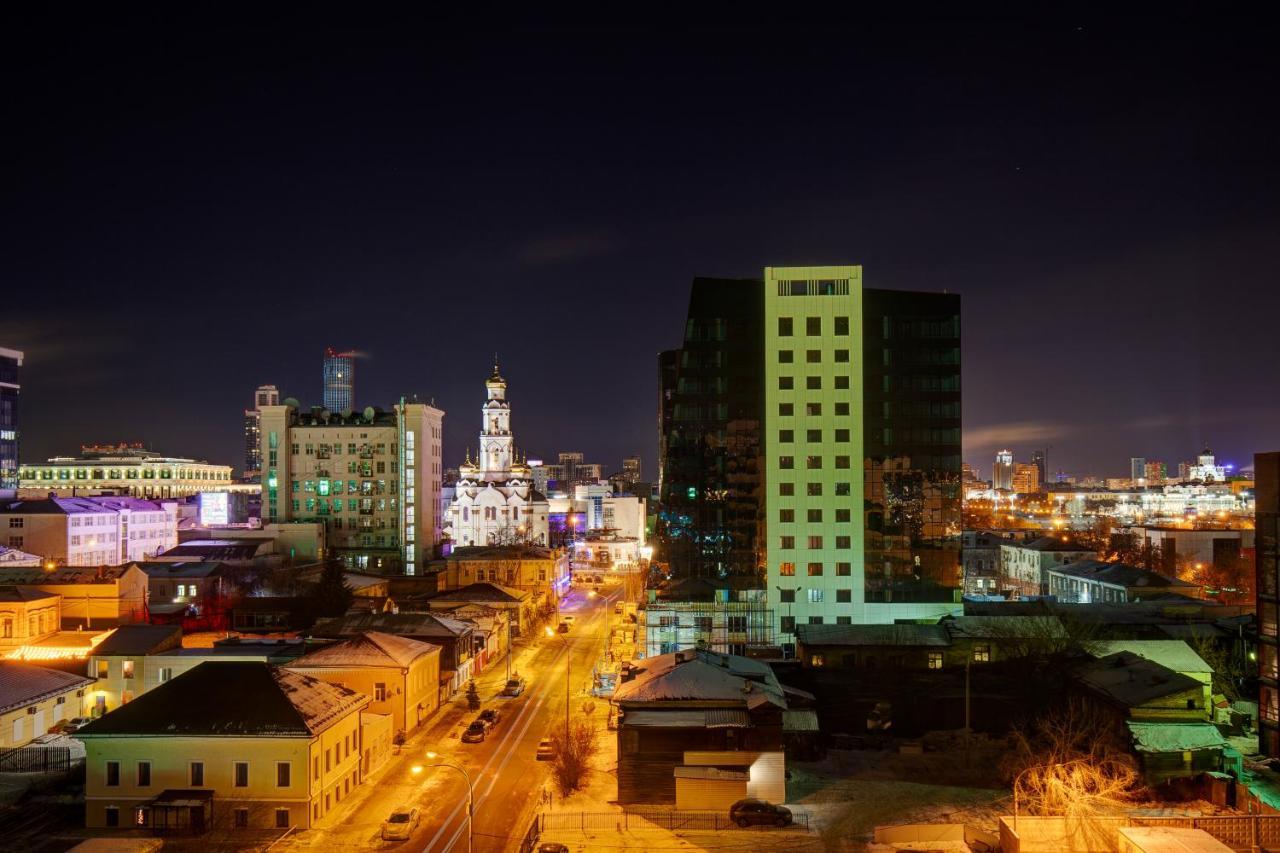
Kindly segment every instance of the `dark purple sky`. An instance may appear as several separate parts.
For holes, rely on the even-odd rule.
[[[862,263],[870,287],[956,290],[964,295],[966,457],[986,471],[996,445],[1010,444],[1021,458],[1050,443],[1052,468],[1121,475],[1131,454],[1177,463],[1207,442],[1235,463],[1280,446],[1278,240],[1277,31],[1260,21],[1215,19],[1209,6],[1167,5],[1146,19],[1061,13],[1035,20],[858,21],[851,29],[624,32],[467,30],[446,22],[391,30],[201,30],[178,34],[123,28],[77,32],[9,28],[3,68],[7,161],[0,345],[26,349],[24,458],[37,460],[91,441],[144,440],[157,449],[241,465],[240,412],[260,382],[318,403],[321,353],[326,344],[369,352],[358,368],[358,402],[387,405],[402,392],[432,397],[446,410],[446,463],[455,465],[474,434],[491,353],[498,349],[511,387],[518,441],[534,456],[577,448],[614,469],[632,451],[654,472],[657,351],[678,344],[691,277],[757,275],[765,264]]]

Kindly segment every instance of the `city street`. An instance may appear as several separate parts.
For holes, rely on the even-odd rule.
[[[467,850],[467,785],[460,771],[431,763],[457,763],[472,780],[475,807],[474,850],[495,853],[508,848],[524,834],[536,803],[549,786],[550,762],[536,761],[537,743],[555,727],[564,727],[566,708],[566,654],[571,671],[570,715],[580,714],[593,669],[603,647],[606,609],[611,607],[618,590],[604,590],[596,598],[574,588],[562,603],[561,613],[576,616],[570,633],[530,638],[527,646],[517,646],[512,668],[527,678],[527,690],[515,699],[498,697],[506,677],[506,667],[498,661],[476,680],[485,708],[498,708],[502,718],[483,743],[463,744],[459,736],[478,712],[467,711],[463,691],[372,778],[343,802],[343,814],[321,829],[301,833],[288,844],[298,849],[351,847],[440,853]],[[408,842],[385,842],[380,839],[381,822],[399,805],[417,806],[422,821]],[[595,699],[597,715],[608,713],[606,700]],[[425,758],[430,750],[438,754],[436,759]],[[601,743],[601,749],[613,749],[612,744]]]

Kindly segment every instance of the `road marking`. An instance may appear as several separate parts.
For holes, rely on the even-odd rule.
[[[473,810],[478,808],[492,792],[500,773],[514,754],[513,750],[508,750],[503,760],[495,772],[489,776],[487,788],[479,798],[474,797]],[[440,828],[428,844],[428,849],[439,839],[441,835],[453,821],[458,813],[465,810],[465,802],[458,804],[448,815]],[[467,827],[465,817],[441,849],[442,853],[451,850]],[[560,654],[556,655],[551,663],[552,667],[559,662],[559,658],[565,654],[572,654],[567,643],[562,643],[560,647]],[[540,709],[550,696],[552,691],[546,689],[534,708]],[[536,712],[526,720],[520,734],[521,739],[536,716]],[[487,771],[488,767],[497,756],[496,751],[480,771],[481,776]]]
[[[507,733],[499,742],[500,747],[505,746],[516,732],[516,727],[522,718],[527,717],[517,739],[522,738],[537,715],[538,711],[550,696],[550,690],[544,689],[537,702],[527,702],[516,715],[516,724],[509,727]],[[423,849],[423,853],[431,849],[441,837],[461,811],[465,816],[466,804],[464,799],[447,814],[440,827]],[[490,766],[502,753],[496,749],[476,774],[482,778],[488,771]],[[442,850],[447,850],[454,844],[466,825],[465,818],[462,823]],[[553,667],[562,655],[569,653],[568,646],[562,644],[550,662]],[[496,779],[496,775],[492,777],[489,790],[492,791],[492,782]],[[473,806],[478,805],[480,801],[474,801]]]

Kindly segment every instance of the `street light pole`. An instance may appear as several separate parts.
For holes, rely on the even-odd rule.
[[[464,768],[458,765],[446,762],[438,762],[426,766],[433,767],[446,767],[461,773],[467,785],[468,791],[467,808],[468,836],[467,853],[473,853],[474,846],[473,842],[474,828],[474,792],[472,782],[469,775]],[[434,752],[427,752],[426,757],[433,760],[437,758],[438,754]]]

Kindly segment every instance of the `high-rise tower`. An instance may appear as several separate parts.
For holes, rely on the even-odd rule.
[[[355,352],[339,352],[329,346],[325,351],[323,365],[323,406],[331,412],[338,413],[353,411],[355,406],[354,387],[354,374]]]
[[[0,347],[0,491],[17,489],[19,480],[19,429],[18,410],[20,387],[20,369],[23,363],[23,352]]]
[[[258,386],[255,395],[254,408],[244,410],[245,458],[244,477],[251,479],[260,478],[262,465],[261,440],[261,407],[280,405],[279,390],[273,385]]]

